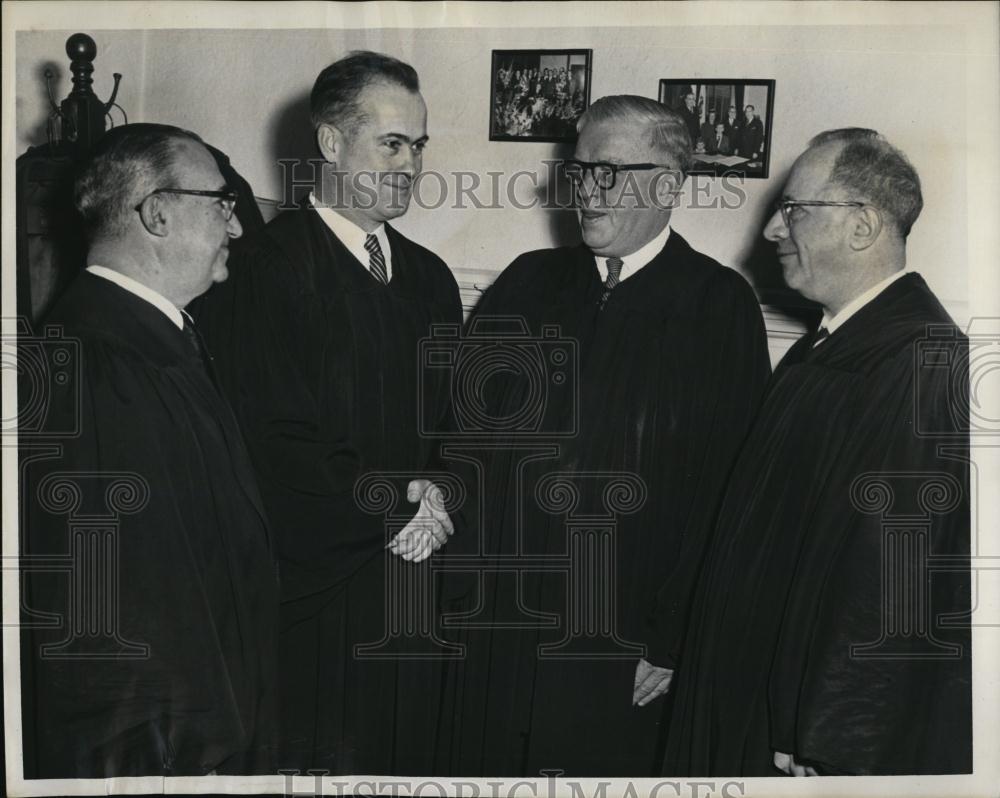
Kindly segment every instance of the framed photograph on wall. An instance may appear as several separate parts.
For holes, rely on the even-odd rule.
[[[660,79],[658,100],[680,114],[688,125],[692,141],[692,174],[724,175],[740,175],[750,178],[767,178],[770,158],[775,80],[693,79]]]
[[[571,142],[576,140],[576,122],[589,105],[590,95],[592,50],[494,50],[492,54],[490,116],[490,141]]]

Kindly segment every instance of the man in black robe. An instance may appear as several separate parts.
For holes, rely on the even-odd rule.
[[[729,467],[750,424],[770,371],[761,311],[751,289],[742,276],[694,250],[668,222],[690,161],[691,141],[684,121],[660,103],[634,96],[602,97],[583,116],[574,159],[563,164],[577,197],[584,244],[522,254],[501,274],[482,300],[466,343],[469,358],[477,358],[476,339],[493,343],[481,353],[511,352],[494,370],[484,360],[482,391],[476,394],[475,380],[455,397],[482,397],[482,408],[467,407],[456,398],[455,419],[493,419],[483,430],[498,432],[480,454],[485,476],[482,574],[464,596],[448,593],[469,658],[453,672],[447,697],[453,735],[440,767],[462,775],[536,775],[543,769],[559,769],[572,776],[649,776],[657,769],[664,692],[669,683],[693,580]],[[530,369],[516,366],[537,351],[541,384]],[[524,329],[505,337],[502,329],[513,320]],[[455,368],[474,376],[472,359]]]
[[[47,391],[45,422],[32,432],[59,446],[50,451],[26,433],[22,438],[26,586],[25,624],[31,631],[25,651],[25,773],[31,777],[93,778],[267,772],[270,767],[278,590],[263,505],[235,418],[216,387],[210,363],[183,308],[227,273],[228,244],[242,233],[233,211],[236,197],[196,135],[164,125],[133,124],[108,132],[76,182],[76,202],[89,232],[88,264],[46,318],[48,336],[21,342],[23,357],[49,349],[55,369]],[[31,392],[22,392],[22,418],[29,419]]]
[[[823,325],[797,342],[778,366],[757,422],[733,470],[699,587],[680,661],[664,771],[675,776],[960,773],[971,769],[969,581],[967,342],[919,275],[905,270],[905,239],[922,206],[919,178],[907,159],[873,130],[847,129],[823,132],[796,162],[765,236],[775,244],[788,286],[823,306]]]
[[[234,256],[232,279],[208,295],[199,316],[247,440],[275,532],[282,591],[280,675],[281,768],[324,769],[336,774],[430,773],[441,674],[429,633],[407,643],[390,635],[393,612],[420,614],[419,623],[429,623],[429,556],[453,530],[433,473],[443,470],[435,455],[434,425],[444,422],[449,402],[444,382],[432,375],[421,383],[418,346],[436,324],[460,325],[462,314],[457,284],[443,260],[386,224],[406,211],[427,140],[426,109],[413,68],[382,54],[361,51],[330,65],[317,78],[310,101],[318,146],[326,162],[306,207],[280,214],[257,235],[246,238]],[[393,527],[385,512],[405,522]],[[390,508],[373,506],[388,495]]]

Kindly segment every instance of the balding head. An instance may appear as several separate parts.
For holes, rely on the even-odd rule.
[[[172,126],[148,123],[135,123],[113,128],[102,137],[76,179],[74,190],[74,202],[84,221],[89,240],[118,237],[125,233],[128,223],[135,218],[135,206],[147,194],[155,189],[176,184],[175,167],[180,145],[186,142],[203,143],[195,133]]]
[[[234,213],[235,196],[226,183],[212,154],[195,134],[166,125],[132,124],[113,129],[100,140],[90,160],[83,167],[75,185],[75,201],[90,234],[88,262],[117,271],[149,287],[181,309],[213,284],[226,279],[230,240],[240,237],[243,229]]]
[[[837,153],[828,181],[854,198],[869,203],[885,214],[894,231],[905,240],[922,209],[923,204],[920,181],[916,171],[905,155],[875,130],[856,128],[843,128],[821,132],[810,141],[810,148],[825,147],[837,147]]]
[[[867,289],[906,267],[905,236],[920,210],[919,180],[904,156],[872,130],[844,129],[822,132],[796,160],[784,188],[779,211],[774,213],[764,230],[765,237],[775,243],[787,285],[805,297],[820,303],[831,317]]]

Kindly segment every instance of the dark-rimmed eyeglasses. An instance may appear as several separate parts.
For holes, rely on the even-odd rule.
[[[592,174],[595,184],[602,189],[610,189],[614,187],[618,170],[647,170],[659,168],[672,168],[665,165],[650,163],[618,164],[606,162],[590,162],[568,159],[561,162],[561,168],[564,175],[575,187],[582,184],[588,171]]]
[[[226,190],[198,190],[175,188],[159,188],[149,193],[135,206],[135,210],[139,211],[144,203],[152,196],[160,194],[170,194],[211,197],[219,199],[220,205],[224,219],[228,221],[232,218],[238,196],[234,191]]]
[[[811,200],[780,200],[775,203],[775,210],[780,213],[784,224],[787,228],[791,226],[791,212],[796,207],[806,206],[811,207],[815,206],[820,207],[864,207],[866,203],[855,201],[833,201]]]

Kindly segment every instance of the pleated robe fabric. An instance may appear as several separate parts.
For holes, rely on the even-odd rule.
[[[461,325],[461,305],[456,282],[442,260],[387,226],[392,256],[392,280],[380,284],[330,231],[314,210],[305,208],[280,214],[259,234],[237,242],[230,260],[231,278],[207,293],[196,314],[245,434],[275,534],[281,579],[282,607],[279,673],[281,767],[325,769],[334,774],[430,773],[440,699],[440,662],[413,658],[427,654],[426,639],[389,641],[388,647],[359,654],[355,647],[378,644],[388,634],[390,605],[400,584],[428,584],[430,563],[410,564],[385,551],[388,540],[402,528],[388,519],[409,519],[418,508],[405,500],[408,481],[441,469],[433,428],[447,416],[448,394],[436,373],[420,379],[420,344],[436,324]],[[354,494],[359,480],[384,474],[397,500],[376,513]]]
[[[790,753],[822,774],[918,774],[967,772],[971,767],[970,665],[968,553],[969,549],[967,342],[918,274],[900,278],[814,349],[814,333],[797,342],[778,366],[757,423],[736,466],[721,511],[680,660],[664,772],[676,776],[777,776],[772,751]]]
[[[52,364],[44,394],[44,440],[27,435],[21,439],[25,581],[24,656],[25,773],[31,778],[102,778],[124,776],[187,776],[217,773],[266,773],[273,769],[274,695],[278,602],[277,576],[263,507],[250,461],[231,409],[213,384],[210,372],[182,332],[160,310],[109,281],[86,272],[78,276],[44,322],[53,335],[21,343],[26,363],[40,356]],[[37,387],[21,394],[24,418],[29,418]],[[69,560],[80,545],[92,551],[99,561]],[[113,530],[113,544],[103,549],[95,542]],[[75,590],[71,569],[81,578]],[[95,537],[82,530],[104,530]]]
[[[439,770],[460,775],[538,775],[543,768],[559,769],[571,776],[652,775],[660,764],[664,701],[632,707],[633,678],[640,655],[659,666],[671,667],[683,630],[691,590],[725,479],[755,412],[770,370],[761,314],[752,290],[740,275],[695,251],[673,230],[663,250],[644,268],[615,287],[601,310],[603,288],[593,255],[583,246],[526,253],[513,262],[486,293],[466,336],[470,357],[476,357],[475,336],[496,336],[496,351],[504,347],[537,360],[537,367],[491,368],[468,400],[479,402],[465,416],[495,430],[491,445],[481,448],[483,526],[474,540],[486,566],[478,576],[453,577],[444,593],[454,639],[468,647],[464,662],[450,663],[444,717],[454,718],[443,737]],[[568,532],[568,525],[611,526],[610,537],[594,539]],[[524,325],[529,341],[503,336],[513,322]],[[586,550],[599,557],[574,569],[566,564]],[[560,495],[573,495],[572,506],[559,507]],[[461,427],[464,408],[456,401],[455,414]],[[505,434],[504,423],[521,425]]]

